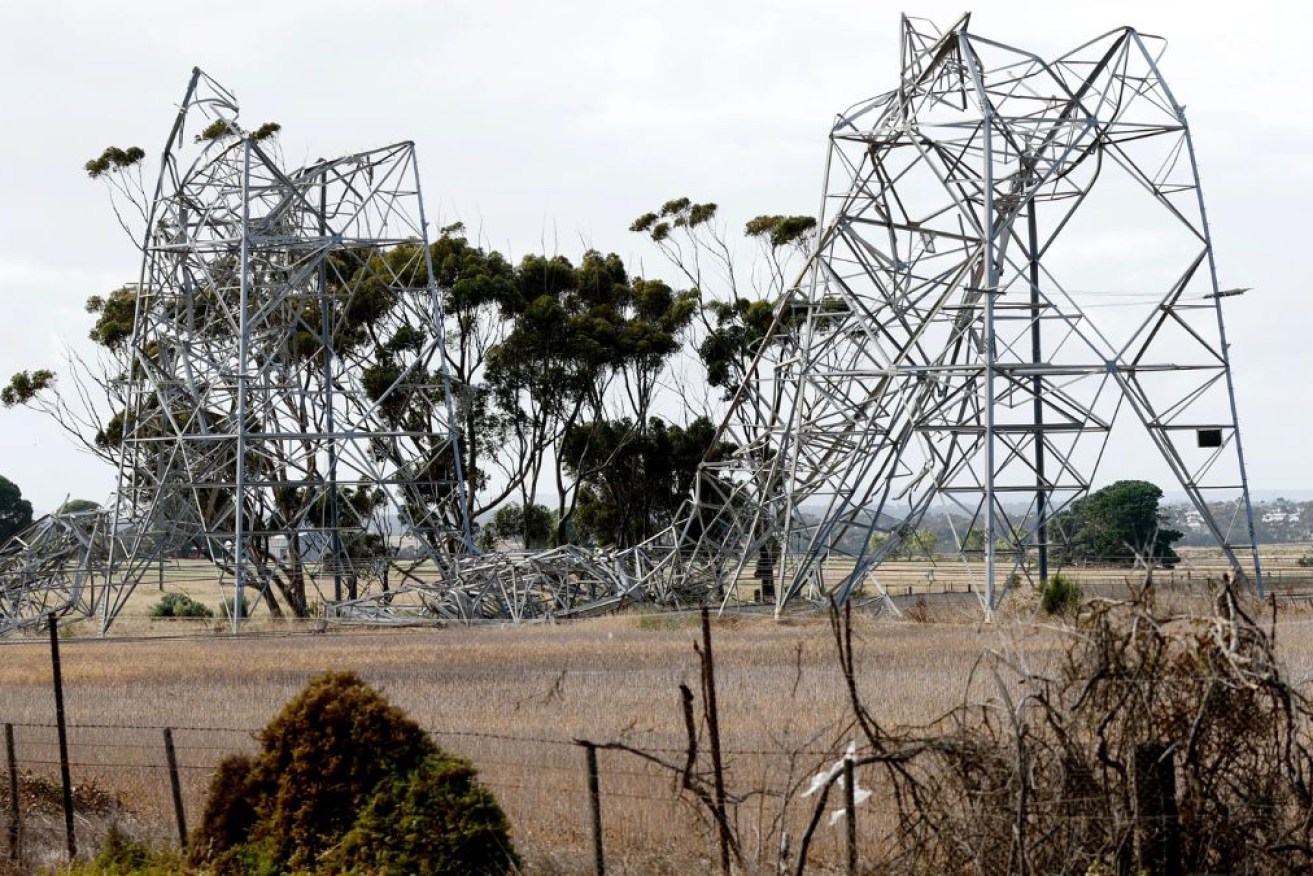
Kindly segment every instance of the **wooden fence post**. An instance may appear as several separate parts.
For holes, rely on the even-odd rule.
[[[54,692],[56,703],[56,717],[63,799],[67,853],[70,862],[75,859],[77,853],[74,822],[74,813],[62,679],[62,672],[59,649],[57,616],[52,612],[48,616]]]
[[[602,830],[599,771],[596,746],[588,742],[579,742],[585,748],[589,799],[593,839],[594,867],[596,876],[605,876],[604,848]]]
[[[5,723],[5,743],[9,783],[8,783],[10,799],[8,828],[9,854],[10,861],[18,863],[21,857],[20,832],[21,824],[19,780],[14,732],[12,723]]]
[[[712,760],[715,801],[722,874],[729,876],[731,871],[729,830],[724,779],[724,770],[721,746],[711,628],[708,606],[703,606],[701,612],[703,645],[702,664],[702,676],[709,741]]]
[[[180,848],[185,849],[187,844],[187,827],[178,766],[175,747],[171,728],[164,728],[163,733],[176,822],[179,835]]]
[[[847,855],[847,873],[851,876],[857,876],[857,840],[855,794],[855,777],[854,762],[851,757],[844,757],[844,798],[846,825]]]
[[[1136,835],[1139,867],[1152,876],[1183,876],[1183,854],[1175,787],[1174,754],[1163,742],[1136,745],[1134,757],[1134,791],[1136,803]]]

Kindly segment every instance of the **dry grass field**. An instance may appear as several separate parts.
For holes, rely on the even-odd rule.
[[[677,685],[683,680],[698,690],[697,616],[630,613],[555,625],[309,631],[265,623],[237,638],[216,631],[216,623],[147,624],[142,616],[123,627],[155,635],[98,639],[84,626],[62,640],[74,781],[94,783],[122,799],[124,824],[162,844],[174,839],[161,727],[175,727],[189,816],[196,822],[210,769],[227,752],[254,749],[252,736],[311,676],[326,670],[353,669],[433,733],[440,745],[473,761],[506,810],[529,873],[591,873],[584,755],[572,740],[623,741],[681,763],[684,738]],[[847,703],[827,617],[801,614],[777,621],[765,615],[738,614],[719,619],[714,627],[722,726],[738,828],[754,872],[772,872],[782,824],[795,840],[812,808],[789,790],[835,760],[850,739]],[[967,689],[981,655],[990,650],[1011,655],[1038,672],[1055,665],[1065,633],[1053,622],[1035,615],[1032,600],[1019,595],[992,624],[982,624],[973,597],[961,593],[920,602],[903,596],[904,618],[860,608],[855,614],[862,696],[878,720],[893,727],[927,723],[970,696],[990,695],[981,672]],[[715,867],[714,834],[672,775],[620,751],[600,753],[607,859],[611,872],[649,873],[704,872]],[[56,775],[48,642],[40,635],[0,643],[0,721],[16,724],[19,763],[33,772]],[[1313,677],[1313,614],[1292,587],[1279,600],[1278,644],[1293,678]],[[823,868],[840,866],[842,829],[823,829],[812,856]],[[1163,588],[1182,607],[1205,605],[1197,584],[1181,581]],[[84,848],[102,825],[83,820]],[[878,831],[867,829],[862,842],[876,844]],[[61,844],[47,835],[53,863]],[[879,825],[879,812],[869,812],[865,825]],[[1116,591],[1113,579],[1090,589]],[[153,587],[137,599],[154,601]]]

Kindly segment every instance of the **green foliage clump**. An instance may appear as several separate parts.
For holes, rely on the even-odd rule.
[[[8,541],[11,537],[29,526],[33,519],[31,503],[22,497],[21,489],[13,482],[0,475],[0,545]]]
[[[229,758],[214,776],[201,825],[191,840],[193,862],[216,873],[347,872],[390,873],[508,873],[517,863],[504,816],[491,795],[477,784],[471,764],[442,752],[421,728],[352,673],[329,673],[315,679],[260,733],[261,751],[254,759]]]
[[[1054,519],[1054,527],[1059,537],[1059,548],[1065,561],[1129,566],[1138,563],[1172,568],[1180,559],[1171,545],[1184,536],[1180,531],[1169,528],[1159,506],[1163,491],[1152,483],[1139,480],[1122,480],[1096,491],[1074,503]]]
[[[222,618],[229,620],[233,617],[235,599],[232,597],[224,597],[220,605],[220,611]],[[248,594],[243,594],[241,617],[246,618],[251,616],[253,601],[258,598]]]
[[[32,371],[21,371],[14,374],[9,384],[0,390],[0,404],[7,408],[28,403],[40,392],[53,386],[55,382],[55,376],[52,371],[43,369]]]
[[[1061,573],[1056,573],[1041,588],[1040,596],[1041,608],[1046,614],[1058,616],[1067,616],[1075,614],[1079,609],[1082,596],[1081,588],[1075,578]]]
[[[791,216],[773,215],[761,215],[749,221],[745,226],[745,235],[768,241],[770,247],[776,248],[806,241],[807,237],[816,227],[815,217],[796,215]]]
[[[705,309],[714,319],[714,326],[699,345],[697,351],[707,370],[708,382],[713,386],[724,389],[727,401],[736,390],[746,368],[768,335],[774,320],[774,307],[771,302],[739,298],[732,302],[708,301]]]
[[[183,593],[167,593],[150,609],[150,618],[169,618],[192,617],[209,618],[214,616],[213,610]]]
[[[60,506],[56,513],[63,515],[80,514],[98,510],[102,507],[97,503],[91,500],[81,499],[70,499]]]
[[[87,299],[85,306],[87,312],[96,315],[96,322],[88,336],[95,342],[114,352],[120,351],[126,341],[131,339],[135,323],[137,302],[135,291],[127,287],[121,287],[105,297],[94,295]]]
[[[654,242],[661,243],[668,238],[673,228],[683,228],[692,229],[711,221],[717,213],[718,205],[714,203],[695,203],[685,196],[667,201],[662,206],[659,213],[649,212],[637,218],[630,226],[629,231],[648,234]]]
[[[901,560],[934,559],[939,536],[931,529],[923,528],[912,531],[901,537],[888,552],[888,558]],[[894,536],[876,531],[868,541],[868,550],[874,552],[881,549]]]
[[[555,533],[556,521],[554,512],[541,504],[531,503],[524,506],[514,503],[500,506],[487,529],[488,534],[494,538],[515,539],[521,540],[525,549],[532,550],[544,549],[551,546]]]
[[[200,826],[193,832],[189,844],[193,858],[199,860],[227,854],[235,858],[231,853],[245,843],[256,821],[251,780],[254,770],[254,760],[247,756],[238,754],[228,756],[221,761],[211,779]]]
[[[137,164],[144,158],[145,152],[141,148],[133,146],[126,149],[111,146],[106,148],[101,155],[86,162],[84,168],[92,179],[99,178],[105,174],[114,171],[120,171]]]
[[[407,775],[392,775],[381,783],[339,845],[325,856],[325,864],[335,872],[428,876],[453,873],[487,876],[506,873],[515,857],[509,845],[507,821],[492,795],[475,781],[476,772],[468,762],[450,757],[429,756]]]
[[[707,417],[699,417],[686,427],[665,423],[660,417],[651,417],[646,424],[635,424],[627,418],[580,423],[567,431],[564,447],[567,468],[580,484],[576,524],[578,534],[592,543],[625,547],[640,543],[667,524],[692,491],[701,461],[722,459],[733,451],[733,445],[717,441],[716,428]]]
[[[267,139],[277,134],[281,129],[281,124],[274,122],[266,122],[257,128],[251,135],[251,139],[257,142]]]
[[[221,117],[216,119],[204,128],[195,138],[196,142],[208,142],[213,141],[225,136],[235,133],[235,129],[228,120]]]

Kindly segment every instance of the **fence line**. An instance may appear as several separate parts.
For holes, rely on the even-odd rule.
[[[67,724],[70,769],[76,800],[78,841],[85,854],[93,852],[110,821],[127,816],[136,831],[157,845],[176,844],[186,823],[197,823],[210,779],[218,763],[229,753],[255,753],[259,728],[230,726],[167,727],[150,722],[130,723],[85,722]],[[589,862],[589,783],[575,740],[528,734],[498,733],[463,728],[429,731],[446,748],[446,740],[466,740],[454,753],[471,761],[520,833],[531,836],[550,830]],[[669,772],[598,748],[598,800],[606,815],[604,835],[607,846],[657,858],[675,848],[689,848],[690,837],[701,837],[711,851],[716,833]],[[13,776],[20,784],[22,830],[18,844],[2,840],[4,851],[35,853],[32,843],[43,844],[44,853],[61,853],[58,830],[60,758],[53,722],[11,722],[15,751]],[[813,760],[808,767],[839,758],[840,748],[811,745],[807,750],[769,750],[750,745],[734,747],[732,738],[726,740],[727,770],[743,777],[751,776],[756,791],[772,800],[782,799],[799,776],[785,776],[788,755]],[[670,744],[650,747],[635,745],[658,754],[684,753]],[[175,759],[170,765],[163,731],[172,730]],[[0,811],[9,807],[11,796],[0,781]]]
[[[670,771],[596,744],[596,776],[590,776],[575,740],[464,730],[431,732],[435,737],[456,736],[479,744],[458,753],[472,762],[522,837],[554,833],[557,853],[566,846],[582,866],[595,866],[595,844],[656,860],[675,849],[701,848],[705,861],[715,857],[716,826]],[[210,776],[224,754],[255,751],[255,728],[172,728],[177,758],[170,766],[160,725],[93,723],[69,726],[70,762],[81,805],[103,793],[107,811],[81,811],[78,826],[81,847],[94,849],[95,815],[109,820],[124,800],[136,823],[148,826],[147,838],[160,845],[177,843],[188,822],[197,823]],[[774,750],[727,745],[724,751],[730,773],[752,781],[734,816],[745,838],[760,834],[758,857],[777,855],[781,830],[802,836],[799,822],[814,814],[816,799],[800,796],[812,775],[848,758],[842,745]],[[53,724],[30,722],[11,724],[15,753],[11,780],[23,779],[23,830],[17,847],[11,833],[3,848],[12,855],[40,834],[50,850],[58,847],[58,766]],[[878,794],[860,806],[838,787],[811,850],[811,863],[843,872],[864,853],[869,857],[895,828]],[[1098,820],[1098,815],[1078,812],[1087,796],[1031,801],[1027,818]],[[880,787],[880,767],[858,764],[847,788]],[[214,732],[241,735],[232,746],[188,741],[188,733],[207,739]],[[0,811],[14,802],[0,781]],[[635,747],[655,753],[685,753],[685,749]],[[779,824],[769,824],[789,804]],[[843,813],[831,827],[827,815]],[[848,756],[862,758],[864,748]]]

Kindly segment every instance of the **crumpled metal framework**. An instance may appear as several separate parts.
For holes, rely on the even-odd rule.
[[[103,511],[90,511],[44,515],[7,542],[0,558],[0,620],[4,629],[12,629],[25,621],[34,625],[52,613],[61,614],[71,611],[84,615],[91,615],[103,593],[108,563],[104,530],[108,517]]]
[[[309,482],[382,486],[425,549],[397,587],[331,601],[326,615],[343,622],[396,623],[425,618],[523,620],[604,610],[629,599],[676,605],[743,599],[747,583],[778,612],[798,596],[843,602],[859,592],[885,594],[880,569],[933,510],[950,513],[963,569],[989,615],[1013,581],[1048,577],[1057,518],[1089,490],[1116,427],[1141,431],[1201,515],[1235,574],[1263,589],[1221,305],[1235,290],[1220,287],[1189,126],[1158,67],[1164,41],[1121,27],[1051,60],[973,33],[965,16],[945,31],[904,17],[898,87],[841,114],[831,131],[818,244],[794,289],[786,294],[720,429],[719,441],[738,447],[727,459],[703,464],[690,499],[671,528],[635,549],[480,555],[473,550],[460,502],[416,519],[405,510],[424,505],[424,470],[434,456],[400,460],[378,450],[424,437],[378,423],[358,390],[361,363],[321,338],[323,374],[297,395],[317,413],[290,429],[275,412],[288,400],[278,350],[292,338],[277,308],[290,301],[337,308],[314,279],[335,246],[382,251],[426,238],[409,143],[284,173],[248,133],[183,167],[175,155],[188,111],[216,118],[236,108],[231,96],[198,73],[170,142],[140,295],[138,402],[111,527],[101,610],[106,628],[147,564],[187,539],[202,535],[212,558],[268,535],[241,515],[279,485],[230,463],[254,456],[293,464]],[[0,564],[0,622],[10,625],[50,608],[41,588],[70,577],[35,533]],[[233,329],[218,345],[173,315],[176,301],[191,301],[224,261],[247,267],[226,287],[241,299],[223,315]],[[413,361],[440,377],[424,388],[429,432],[455,442],[441,356],[430,344]],[[411,314],[441,338],[441,306],[426,265]],[[218,522],[195,509],[226,494],[246,497]],[[291,443],[311,448],[286,460],[276,454]],[[1120,285],[1099,289],[1086,278],[1112,276]],[[1222,499],[1235,510],[1228,520],[1213,514]],[[445,498],[459,497],[459,476]]]
[[[772,585],[778,609],[801,593],[843,601],[868,584],[882,594],[879,570],[932,510],[945,510],[960,524],[956,547],[988,613],[1013,580],[1048,577],[1056,517],[1089,490],[1114,428],[1141,428],[1224,552],[1234,573],[1262,586],[1222,313],[1222,299],[1240,291],[1220,288],[1186,112],[1158,70],[1164,41],[1121,27],[1050,60],[973,33],[967,15],[942,34],[926,21],[903,18],[899,87],[842,113],[831,132],[819,244],[795,291],[785,298],[721,434],[741,449],[730,460],[705,466],[692,522],[710,537],[683,538],[685,560],[676,576],[714,578],[723,588],[750,576]],[[1123,279],[1117,288],[1092,286],[1090,277]],[[1225,500],[1235,511],[1219,520],[1211,503]]]
[[[148,219],[131,336],[116,353],[127,369],[117,380],[119,411],[103,430],[119,459],[118,488],[88,546],[106,582],[90,602],[62,585],[78,561],[40,529],[86,534],[71,522],[42,522],[0,561],[0,583],[7,596],[0,624],[13,627],[36,622],[45,612],[98,613],[103,631],[109,627],[147,569],[187,549],[209,560],[230,598],[234,627],[279,574],[314,596],[341,598],[376,561],[367,538],[382,531],[412,546],[406,561],[378,550],[403,578],[450,579],[453,555],[471,544],[444,348],[441,300],[435,284],[413,143],[404,143],[289,168],[265,130],[243,128],[234,95],[196,69],[170,133]],[[379,369],[373,339],[387,339],[388,369]],[[69,593],[62,606],[50,590]]]

